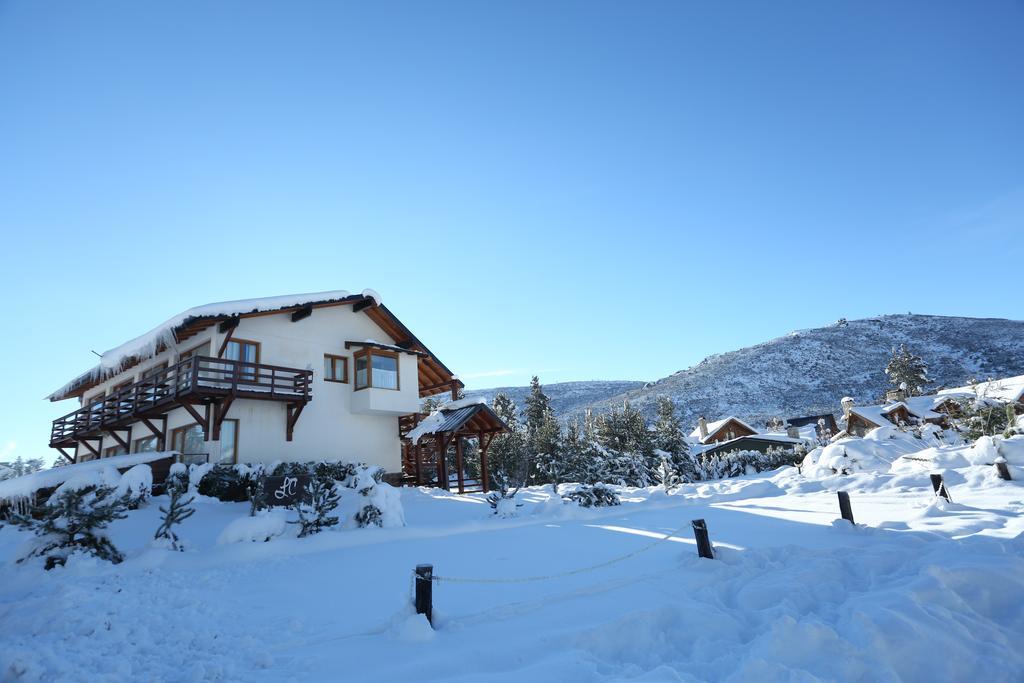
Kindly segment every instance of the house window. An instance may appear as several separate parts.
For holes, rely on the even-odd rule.
[[[210,348],[210,341],[206,342],[179,354],[178,359],[179,362],[195,356],[209,356]]]
[[[326,381],[348,383],[348,358],[329,354],[324,354],[324,378]]]
[[[133,443],[133,452],[135,453],[154,452],[158,450],[159,440],[157,436],[151,436],[137,439]]]
[[[122,446],[118,445],[108,447],[103,450],[102,457],[107,458],[127,454],[127,450]]]
[[[355,372],[355,389],[357,390],[369,387],[395,390],[399,390],[398,357],[396,353],[374,349],[367,349],[354,354]]]
[[[254,363],[259,363],[259,342],[237,339],[233,339],[227,343],[224,355],[225,359]]]
[[[235,361],[239,361],[247,363],[258,363],[260,354],[260,346],[258,342],[239,339],[234,339],[229,341],[225,349],[224,358]],[[248,381],[253,381],[257,379],[257,369],[250,366],[243,366],[239,372],[239,378]]]
[[[233,464],[237,463],[238,453],[238,440],[239,424],[237,419],[226,419],[222,424],[220,430],[220,453],[218,462],[222,464]]]
[[[124,389],[128,388],[132,385],[132,381],[133,380],[129,379],[116,385],[111,389],[111,395],[113,395]]]
[[[206,462],[209,454],[204,439],[204,434],[200,425],[194,423],[173,429],[171,439],[172,449],[181,453],[181,462],[188,464]]]

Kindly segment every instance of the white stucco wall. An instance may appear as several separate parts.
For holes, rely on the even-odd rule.
[[[401,451],[397,415],[360,414],[353,411],[353,398],[366,399],[356,394],[375,393],[370,403],[398,412],[412,413],[419,408],[417,356],[406,353],[399,354],[399,390],[372,389],[355,392],[353,355],[358,349],[345,349],[345,342],[372,339],[384,343],[394,343],[365,313],[354,313],[348,305],[314,309],[312,315],[298,322],[292,323],[289,313],[242,318],[232,337],[260,343],[260,363],[313,370],[313,400],[308,403],[297,422],[291,442],[286,441],[286,407],[284,402],[238,399],[231,406],[226,418],[238,420],[238,462],[251,462],[330,460],[359,461],[380,465],[390,472],[399,472]],[[212,343],[210,355],[216,355],[224,336],[213,328],[179,345],[179,349],[169,351],[103,383],[102,388],[106,391],[129,378],[135,380],[147,369],[168,360],[175,361],[178,351],[186,351],[207,340]],[[325,382],[323,372],[324,353],[348,358],[349,383]],[[179,408],[168,414],[168,442],[173,428],[195,422],[185,410]],[[148,429],[140,424],[133,429],[132,439],[149,435]],[[206,444],[213,460],[219,456],[219,443],[211,441]],[[102,445],[107,448],[116,442],[107,436]],[[98,386],[85,394],[90,399],[98,393]],[[89,452],[79,445],[79,455]]]

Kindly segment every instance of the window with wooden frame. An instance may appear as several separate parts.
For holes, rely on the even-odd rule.
[[[185,456],[208,455],[206,444],[203,431],[199,424],[194,423],[173,429],[171,439],[171,448]],[[198,462],[202,461],[194,458],[189,459],[183,458],[182,462]]]
[[[355,369],[355,390],[367,388],[375,388],[395,390],[399,390],[399,359],[397,353],[378,349],[365,349],[355,353],[353,357]]]
[[[169,363],[166,361],[144,371],[140,377],[140,381],[152,378],[158,375],[168,368]]]
[[[226,346],[223,357],[228,360],[239,361],[247,363],[259,363],[260,357],[260,346],[259,342],[241,339],[231,339]],[[240,379],[251,381],[256,379],[256,368],[248,367],[243,366],[240,370],[239,375]]]
[[[220,430],[220,451],[218,461],[221,464],[234,464],[238,462],[238,449],[239,421],[236,419],[227,419],[223,421]]]
[[[159,444],[159,438],[156,436],[150,436],[134,440],[133,445],[133,452],[136,453],[153,452],[157,451]]]
[[[324,377],[325,381],[342,383],[348,383],[348,357],[329,354],[324,354]]]
[[[112,387],[111,391],[111,395],[115,394],[123,389],[127,388],[133,384],[133,379],[128,379],[119,383]]]
[[[210,341],[206,342],[201,344],[179,354],[178,357],[179,362],[195,356],[210,356]]]
[[[121,455],[127,454],[126,449],[120,445],[116,445],[105,448],[102,453],[102,457],[105,458]]]

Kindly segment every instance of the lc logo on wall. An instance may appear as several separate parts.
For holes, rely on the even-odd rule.
[[[307,475],[286,475],[282,476],[267,476],[263,478],[264,503],[270,506],[289,506],[309,501],[309,486],[311,477]]]

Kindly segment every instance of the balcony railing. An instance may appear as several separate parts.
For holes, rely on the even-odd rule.
[[[193,356],[168,367],[117,392],[54,421],[51,433],[51,445],[67,443],[83,436],[119,427],[142,418],[167,413],[179,404],[203,402],[204,398],[228,396],[304,404],[312,399],[312,371],[264,364],[199,356]]]

